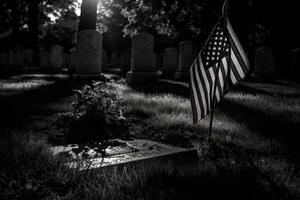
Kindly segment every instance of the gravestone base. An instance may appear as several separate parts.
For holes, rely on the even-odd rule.
[[[187,72],[175,72],[174,76],[175,80],[188,80],[189,78],[189,73]]]
[[[152,82],[157,80],[157,72],[136,72],[128,71],[126,75],[126,81],[128,84],[137,83],[143,83]]]
[[[70,169],[87,170],[100,168],[102,167],[119,166],[131,164],[136,164],[142,162],[150,163],[151,162],[165,162],[174,164],[175,166],[186,167],[196,166],[198,161],[198,154],[196,150],[177,147],[172,146],[149,140],[138,139],[126,141],[124,140],[115,139],[108,141],[105,153],[100,150],[101,143],[98,142],[86,144],[72,144],[64,146],[55,146],[50,148],[50,150],[54,156],[59,156],[64,158],[66,166]]]
[[[105,81],[105,76],[102,74],[74,74],[72,77],[72,78],[74,81],[89,80],[96,80]]]

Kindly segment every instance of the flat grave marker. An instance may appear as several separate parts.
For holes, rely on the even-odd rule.
[[[162,161],[170,161],[180,165],[196,164],[198,157],[196,149],[187,149],[168,145],[149,140],[145,140],[139,139],[127,141],[116,139],[118,140],[110,140],[114,145],[108,147],[105,151],[105,156],[103,157],[103,153],[99,151],[99,147],[100,143],[96,143],[93,145],[81,145],[76,144],[65,146],[56,146],[51,148],[53,155],[58,156],[64,156],[71,160],[65,164],[71,169],[76,169],[83,170],[94,169],[103,167],[119,165],[124,164],[130,164],[142,161],[151,161],[158,160],[162,159]]]

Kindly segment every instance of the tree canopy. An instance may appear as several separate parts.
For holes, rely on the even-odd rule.
[[[124,37],[130,37],[139,32],[145,31],[167,39],[176,40],[185,40],[190,39],[198,41],[203,41],[208,35],[221,13],[223,0],[128,0],[98,0],[97,13],[97,22],[96,29],[104,33],[111,31],[117,26],[121,29]],[[70,37],[78,29],[78,17],[75,12],[78,5],[78,0],[2,0],[0,7],[0,34],[12,28],[15,42],[28,42],[24,45],[34,46],[37,41],[41,40],[43,45],[48,45],[54,43],[71,44]],[[295,5],[290,2],[286,3],[277,3],[270,0],[261,1],[257,0],[250,0],[244,1],[234,0],[230,0],[230,18],[236,30],[239,34],[246,45],[252,48],[262,45],[269,45],[273,43],[282,35],[287,35],[284,30],[289,30],[294,39],[289,39],[290,44],[295,41],[299,44],[299,40],[297,36],[298,32],[294,30],[292,25],[286,25],[289,23],[281,23],[280,20],[291,20],[298,17],[292,12],[285,14],[280,10],[295,9]],[[50,19],[55,17],[55,21]]]

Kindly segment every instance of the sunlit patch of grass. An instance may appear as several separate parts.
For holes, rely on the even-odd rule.
[[[228,99],[236,102],[250,108],[255,108],[264,111],[268,113],[271,112],[270,114],[280,113],[280,114],[288,112],[288,113],[292,113],[299,114],[300,112],[299,98],[295,98],[287,97],[276,96],[276,93],[272,96],[260,94],[261,95],[256,95],[239,92],[233,92],[235,93],[230,93],[225,97]]]
[[[55,83],[54,81],[49,81],[41,79],[23,80],[17,80],[13,79],[11,80],[0,80],[0,96],[10,96],[18,94],[22,92],[27,91]]]
[[[185,194],[190,195],[188,190],[195,192],[194,188],[185,188],[184,184],[180,183],[180,180],[188,181],[187,177],[192,177],[196,174],[200,175],[196,168],[183,169],[180,169],[171,164],[158,162],[150,163],[142,163],[135,165],[127,165],[116,167],[82,171],[68,169],[64,164],[65,160],[60,157],[53,157],[46,142],[43,138],[36,137],[29,133],[14,132],[8,141],[1,143],[0,162],[0,195],[1,199],[97,199],[171,199],[175,198],[177,194]],[[174,185],[169,182],[170,178],[177,182],[177,187],[181,187],[182,191],[174,191]],[[202,178],[197,181],[203,181]]]
[[[140,90],[135,90],[122,82],[108,83],[111,92],[115,93],[124,100],[126,116],[129,120],[130,130],[135,137],[157,140],[174,145],[197,148],[200,156],[199,169],[186,172],[162,164],[130,166],[123,168],[102,169],[82,172],[67,170],[63,164],[63,160],[52,158],[47,149],[48,144],[42,139],[31,137],[16,138],[10,145],[0,144],[0,167],[6,166],[6,171],[0,170],[0,193],[7,195],[17,194],[21,197],[41,199],[161,199],[192,199],[192,194],[198,198],[207,195],[213,200],[218,194],[229,199],[297,199],[300,195],[300,162],[298,154],[298,146],[291,150],[287,140],[293,133],[297,134],[299,130],[287,130],[291,127],[299,128],[300,118],[300,97],[296,95],[290,96],[276,93],[276,89],[267,94],[245,90],[234,89],[229,92],[215,110],[211,144],[207,145],[207,136],[210,115],[203,119],[196,125],[192,125],[192,116],[189,98],[172,92],[177,89],[172,84],[169,93],[165,84],[164,92],[155,86],[152,92],[145,93]],[[52,103],[40,109],[43,111],[48,110],[55,112],[66,112],[70,109],[64,100]],[[294,141],[297,145],[297,140],[293,137]],[[278,135],[282,136],[285,140],[281,139]]]
[[[196,125],[192,125],[192,118],[190,102],[189,98],[184,97],[172,94],[173,87],[170,92],[148,93],[136,91],[125,85],[121,84],[115,84],[116,89],[119,93],[121,98],[125,99],[127,113],[134,119],[131,125],[132,131],[137,137],[146,137],[161,141],[175,145],[183,145],[195,144],[203,158],[210,159],[227,169],[237,170],[244,167],[259,171],[265,175],[270,173],[270,177],[267,182],[271,181],[273,186],[284,188],[291,194],[300,194],[300,188],[298,183],[300,179],[299,175],[299,168],[298,161],[290,162],[291,156],[287,150],[288,145],[284,141],[280,140],[281,135],[287,135],[283,131],[290,126],[295,126],[300,123],[300,97],[294,96],[277,95],[278,89],[268,90],[274,94],[270,94],[248,92],[247,90],[233,90],[229,92],[215,110],[212,137],[217,150],[215,152],[212,144],[207,150],[206,142],[209,125],[210,115],[203,119]],[[261,176],[260,173],[255,172],[263,189],[266,178]],[[268,165],[256,165],[257,160],[270,160]],[[299,177],[299,178],[289,178],[292,173],[294,177]],[[287,95],[292,91],[297,92],[291,88]],[[280,124],[288,126],[284,129]],[[281,159],[285,157],[289,157],[289,159]]]

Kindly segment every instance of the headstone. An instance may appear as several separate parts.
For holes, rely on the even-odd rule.
[[[121,63],[121,69],[122,73],[128,73],[126,72],[130,71],[131,61],[131,49],[126,49],[122,51],[121,58],[120,57]]]
[[[163,72],[165,76],[166,75],[174,74],[177,68],[178,56],[178,52],[176,48],[166,48],[164,52]]]
[[[267,76],[274,75],[275,73],[275,65],[273,52],[272,48],[268,47],[259,47],[255,52],[255,61],[254,74],[258,75]]]
[[[92,76],[96,75],[96,76],[101,74],[102,56],[102,34],[94,30],[82,30],[84,31],[79,32],[78,37],[79,35],[78,50],[78,64],[76,72],[77,72],[77,75],[81,75],[84,76],[88,75]]]
[[[24,53],[25,53],[25,65],[28,67],[32,67],[33,63],[33,50],[31,49],[26,49]]]
[[[63,66],[63,62],[64,50],[63,46],[59,45],[54,45],[51,47],[50,54],[51,54],[50,57],[51,65],[55,68],[61,68]]]
[[[76,73],[76,71],[78,67],[77,68],[78,62],[78,54],[76,50],[71,50],[70,53],[70,66],[69,68],[71,73]]]
[[[24,66],[25,58],[24,48],[22,46],[18,45],[17,44],[14,48],[9,51],[9,65],[13,67],[22,67]]]
[[[157,62],[157,69],[160,69],[160,71],[163,67],[164,57],[164,53],[157,53],[157,60],[156,58]]]
[[[7,66],[8,62],[7,55],[5,52],[1,52],[0,55],[0,67],[2,67]]]
[[[300,80],[300,48],[296,48],[291,51],[290,63],[291,75],[292,77],[298,79],[296,80]]]
[[[117,52],[113,52],[111,55],[111,66],[114,67],[120,67],[121,62],[120,64],[120,58],[118,53]]]
[[[63,66],[65,67],[69,67],[70,65],[70,55],[66,53],[63,55]]]
[[[40,58],[41,63],[41,67],[43,68],[47,68],[51,67],[50,54],[48,50],[44,49],[42,49],[40,53],[41,60]]]
[[[196,55],[196,50],[195,46],[192,41],[181,41],[179,45],[178,65],[175,75],[175,79],[186,79],[188,76],[188,72],[190,68],[191,65],[195,59]]]
[[[156,57],[154,51],[153,53],[154,47],[154,37],[151,35],[147,33],[139,33],[132,38],[132,52],[131,69],[132,70],[127,73],[126,78],[127,83],[142,82],[148,82],[153,81],[157,79],[156,62]]]
[[[105,49],[102,49],[102,68],[106,68],[107,66],[107,53]]]

